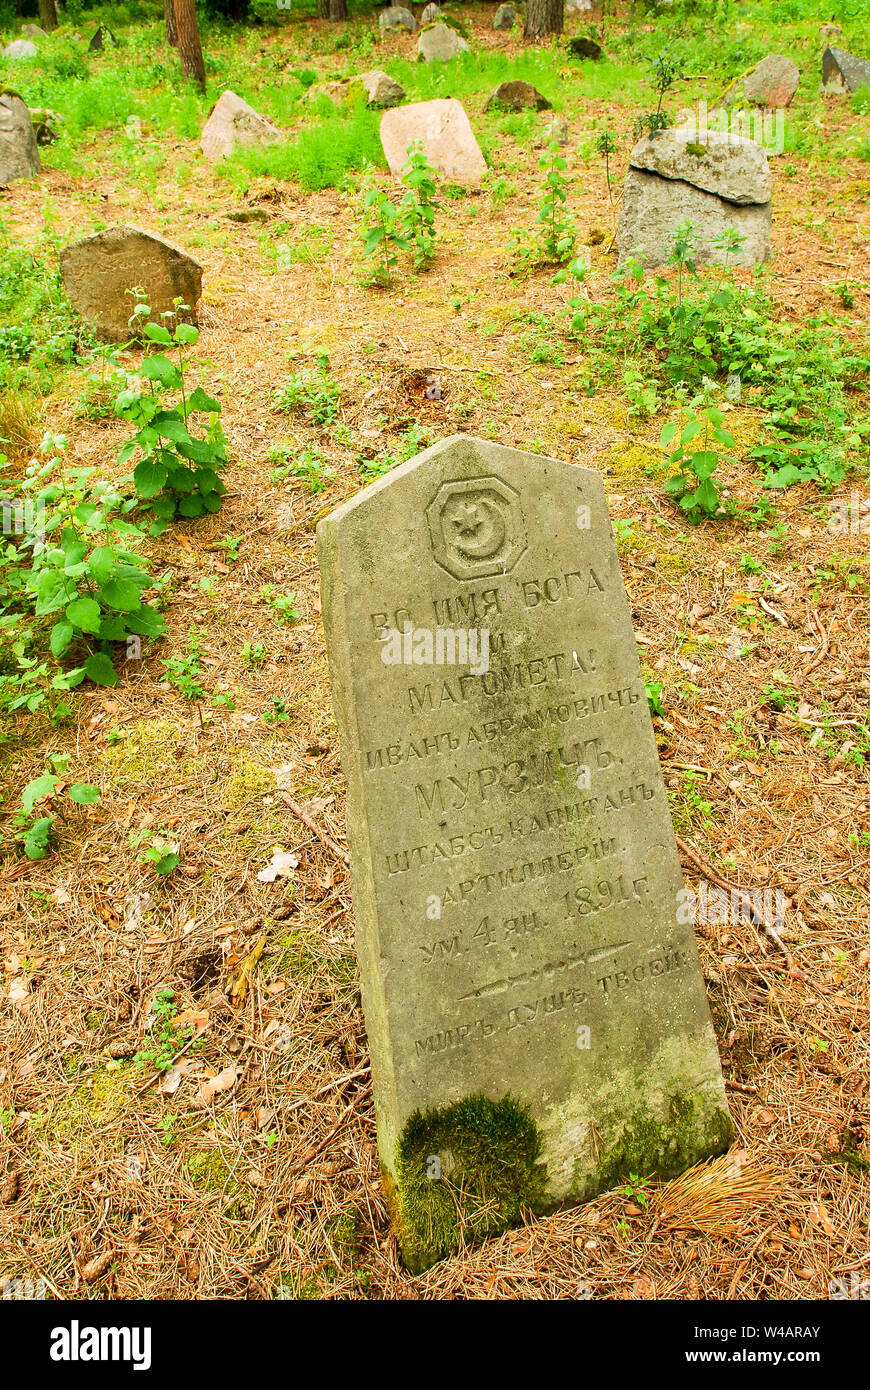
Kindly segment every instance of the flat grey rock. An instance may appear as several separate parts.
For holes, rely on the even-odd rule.
[[[726,1148],[733,1131],[691,923],[680,909],[683,881],[600,472],[455,435],[389,472],[320,522],[317,535],[330,679],[348,791],[347,822],[355,928],[386,1197],[405,1260],[414,1271],[427,1267],[466,1238],[519,1219],[521,1203],[534,1210],[587,1199],[635,1175],[671,1175]]]
[[[202,287],[202,267],[179,248],[158,235],[133,226],[119,225],[70,243],[61,251],[60,260],[64,288],[74,307],[102,338],[109,341],[124,341],[134,335],[128,324],[137,303],[130,290],[142,289],[150,306],[152,319],[159,320],[161,313],[172,310],[176,296],[189,306],[189,312],[182,316],[193,323]]]
[[[213,161],[232,155],[237,149],[274,143],[282,138],[282,132],[234,92],[225,89],[214,107],[203,129],[200,143],[203,154],[209,160]]]
[[[825,93],[842,94],[851,94],[863,86],[870,86],[870,61],[856,57],[839,48],[829,46],[823,54],[822,65],[822,86]]]
[[[407,8],[400,6],[393,6],[381,11],[379,18],[379,28],[386,29],[404,28],[410,32],[415,32],[417,28],[417,22],[413,15]]]
[[[467,114],[459,101],[449,98],[400,106],[385,113],[380,126],[381,141],[391,172],[395,175],[400,174],[408,159],[407,150],[410,143],[421,143],[429,163],[441,175],[455,183],[469,185],[478,185],[488,167],[473,132]]]
[[[36,136],[30,111],[21,97],[14,93],[7,91],[0,94],[0,188],[6,188],[13,180],[32,177],[40,172],[41,166]]]
[[[418,54],[422,56],[427,63],[448,61],[462,53],[471,51],[468,44],[451,26],[439,22],[421,32],[417,44]]]
[[[693,132],[674,127],[652,137],[643,137],[633,148],[630,157],[630,167],[656,173],[667,179],[680,180],[736,204],[767,203],[772,197],[772,180],[767,155],[763,147],[753,140],[711,131],[706,132],[702,140]]]
[[[770,109],[784,108],[790,105],[799,84],[800,70],[790,58],[774,54],[763,58],[737,88],[747,102]]]
[[[738,205],[681,181],[668,179],[647,171],[630,168],[626,178],[617,239],[620,266],[630,257],[637,259],[647,269],[654,269],[668,263],[677,229],[690,220],[698,233],[696,260],[702,264],[719,264],[754,265],[770,258],[771,202]],[[732,227],[746,239],[738,251],[727,255],[715,245]]]
[[[519,15],[515,5],[508,3],[504,3],[499,5],[494,18],[493,25],[493,30],[510,30],[519,19]]]
[[[27,39],[18,39],[9,43],[3,51],[3,57],[13,61],[30,59],[38,56],[37,46],[31,41]]]

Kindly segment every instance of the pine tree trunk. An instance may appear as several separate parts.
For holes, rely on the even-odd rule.
[[[178,47],[177,32],[173,0],[164,0],[164,12],[166,31],[166,39],[168,44],[173,47]]]
[[[46,33],[50,33],[58,27],[58,18],[55,0],[38,0],[38,8],[40,25]]]
[[[532,39],[562,33],[564,24],[564,7],[563,0],[528,0],[523,38]]]
[[[317,0],[317,5],[316,12],[318,18],[329,18],[330,0]]]
[[[329,20],[335,22],[346,21],[348,18],[348,9],[347,0],[329,0],[329,11],[328,16]]]
[[[195,4],[195,0],[174,0],[174,6],[179,53],[183,75],[196,84],[201,91],[205,91],[206,84],[204,62]]]

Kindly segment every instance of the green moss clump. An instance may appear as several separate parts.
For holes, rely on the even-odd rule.
[[[695,1092],[672,1094],[669,1099],[670,1116],[663,1121],[647,1110],[638,1110],[623,1124],[619,1137],[607,1153],[600,1157],[593,1184],[586,1183],[578,1196],[585,1199],[612,1188],[632,1176],[644,1177],[654,1175],[665,1180],[674,1177],[700,1161],[724,1152],[733,1140],[734,1132],[731,1118],[726,1109],[718,1107],[711,1109],[704,1097]]]
[[[498,1233],[545,1202],[546,1168],[539,1161],[542,1148],[541,1134],[527,1109],[509,1096],[495,1102],[482,1095],[473,1095],[447,1107],[411,1115],[397,1144],[395,1182],[386,1176],[387,1196],[404,1259],[410,1270],[418,1274],[457,1248],[463,1241],[476,1240]]]

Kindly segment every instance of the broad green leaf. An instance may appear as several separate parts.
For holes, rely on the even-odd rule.
[[[129,578],[116,578],[111,580],[100,589],[99,596],[102,603],[121,612],[130,612],[139,607],[141,584]]]
[[[52,820],[50,816],[38,820],[31,826],[24,838],[23,843],[25,854],[32,860],[43,858],[47,853]]]
[[[89,784],[76,783],[69,787],[69,795],[72,800],[78,804],[92,804],[99,800],[101,793],[99,788]]]
[[[220,403],[207,395],[202,387],[197,386],[191,394],[188,401],[189,408],[198,411],[203,411],[211,413],[220,413],[221,409]]]
[[[56,658],[61,657],[68,647],[74,635],[74,628],[71,622],[60,620],[52,628],[49,645],[52,655]]]
[[[93,599],[88,597],[81,597],[66,606],[66,616],[70,623],[85,632],[96,634],[99,629],[101,618],[101,612],[99,604]]]
[[[168,358],[160,355],[146,358],[142,364],[142,374],[166,387],[171,389],[180,387],[182,383],[182,377],[178,369]]]
[[[114,686],[118,684],[118,675],[109,656],[103,653],[95,653],[88,658],[84,665],[85,674],[98,685],[107,686]]]
[[[22,793],[21,801],[23,809],[29,814],[32,810],[35,803],[48,795],[53,794],[57,784],[60,779],[52,774],[46,774],[27,784]]]
[[[144,328],[144,335],[151,341],[163,346],[171,346],[172,342],[172,337],[168,330],[164,327],[155,323],[147,323]]]
[[[161,490],[165,483],[168,475],[167,467],[151,458],[147,458],[138,464],[133,475],[134,484],[141,497],[148,499],[152,498]]]

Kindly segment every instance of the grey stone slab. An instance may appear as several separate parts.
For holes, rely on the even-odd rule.
[[[740,205],[727,201],[682,181],[664,178],[655,173],[629,168],[626,178],[617,239],[620,265],[629,257],[637,259],[647,269],[654,269],[669,262],[676,231],[690,221],[697,231],[696,261],[704,264],[752,265],[769,259],[771,203]],[[717,245],[731,227],[746,239],[739,250],[728,255]]]
[[[630,155],[630,167],[658,174],[665,178],[682,181],[731,202],[739,204],[766,203],[772,199],[772,180],[766,151],[755,140],[708,130],[700,136],[689,128],[675,128],[638,140]]]
[[[822,86],[825,93],[844,94],[852,93],[864,86],[870,86],[870,61],[856,57],[837,47],[828,47],[823,54],[822,65]]]
[[[330,676],[347,783],[353,902],[384,1184],[405,1260],[422,1269],[465,1240],[500,1230],[523,1212],[588,1198],[632,1173],[670,1175],[728,1146],[732,1131],[692,928],[678,906],[683,885],[635,641],[599,472],[457,435],[434,446],[367,487],[319,523],[318,542]]]
[[[141,288],[150,306],[152,319],[159,320],[162,313],[173,309],[175,297],[179,297],[190,311],[182,316],[193,323],[202,287],[202,267],[179,248],[158,235],[133,226],[119,225],[70,243],[61,251],[60,260],[64,289],[75,308],[101,337],[109,341],[123,341],[134,334],[128,324],[137,302],[130,291]]]

